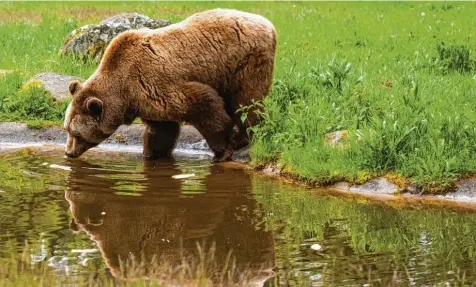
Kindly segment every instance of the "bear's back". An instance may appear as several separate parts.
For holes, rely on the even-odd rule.
[[[260,38],[261,42],[266,41],[274,45],[276,41],[276,31],[273,24],[263,16],[246,12],[230,9],[214,9],[194,14],[182,21],[171,25],[154,30],[149,30],[147,34],[141,33],[143,35],[155,37],[165,37],[169,34],[177,34],[181,33],[188,34],[193,34],[198,31],[203,32],[229,32],[231,28],[237,36],[238,40],[246,40],[247,37],[255,38],[250,42],[255,42],[256,38]]]

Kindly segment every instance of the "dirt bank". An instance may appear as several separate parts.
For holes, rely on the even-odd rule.
[[[340,182],[324,188],[319,187],[300,181],[285,173],[279,168],[275,166],[268,166],[260,170],[260,174],[271,177],[309,188],[311,188],[317,192],[355,198],[362,200],[368,200],[374,202],[379,202],[393,206],[402,206],[409,205],[413,206],[432,207],[444,206],[446,208],[452,208],[461,210],[476,211],[476,179],[465,179],[458,182],[455,191],[437,195],[419,194],[414,194],[403,191],[397,186],[384,177],[377,177],[361,185],[353,185],[346,182]]]

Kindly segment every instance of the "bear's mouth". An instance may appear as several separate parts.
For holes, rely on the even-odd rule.
[[[81,155],[76,155],[72,153],[65,152],[65,156],[69,158],[77,158]]]
[[[71,158],[76,158],[80,156],[85,152],[91,148],[95,147],[100,143],[98,142],[90,142],[83,139],[81,137],[69,135],[68,137],[66,149],[65,154],[66,157]]]

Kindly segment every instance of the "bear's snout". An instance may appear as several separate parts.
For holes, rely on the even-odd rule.
[[[98,143],[93,143],[85,141],[78,137],[68,135],[66,148],[65,155],[69,158],[76,158],[80,156],[89,149],[98,145]]]
[[[65,156],[69,158],[76,158],[80,156],[78,155],[76,155],[72,153],[66,152],[65,151]]]

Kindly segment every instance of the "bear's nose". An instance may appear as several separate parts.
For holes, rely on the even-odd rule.
[[[65,156],[69,158],[77,158],[78,156],[71,153],[65,152]]]

